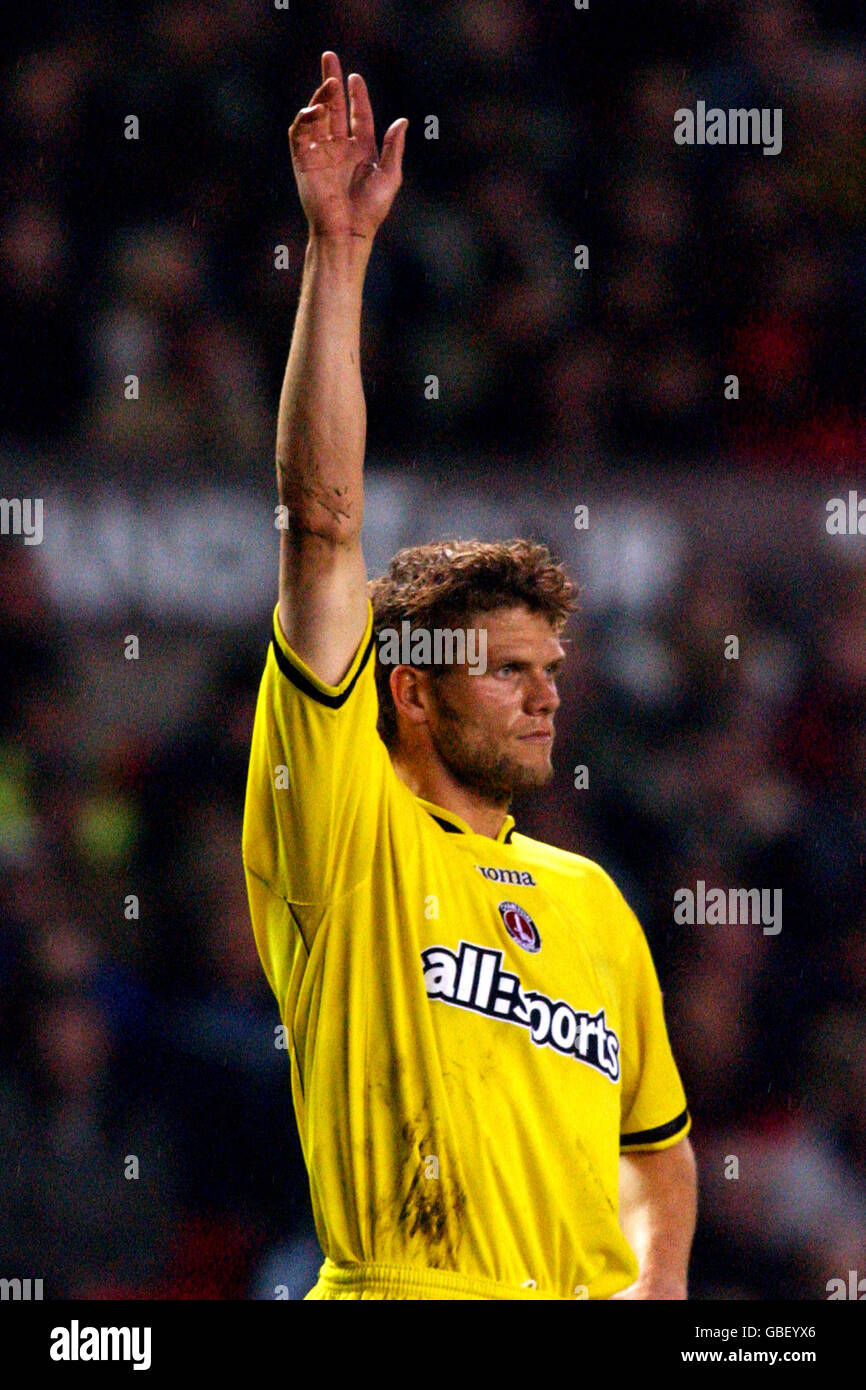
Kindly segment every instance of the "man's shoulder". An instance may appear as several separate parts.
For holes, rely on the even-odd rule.
[[[607,900],[628,912],[629,908],[617,884],[605,868],[596,861],[580,854],[533,838],[514,831],[511,837],[511,846],[526,863],[537,868],[546,875],[558,876],[570,886]]]
[[[372,691],[375,701],[375,684],[371,676],[375,663],[371,658],[374,652],[373,620],[372,609],[368,599],[366,625],[349,664],[340,681],[335,685],[328,684],[310,667],[294,649],[282,630],[279,618],[279,606],[275,606],[272,618],[268,656],[273,656],[276,670],[286,679],[282,682],[277,677],[277,688],[295,697],[304,696],[302,703],[330,711],[340,710],[346,705],[357,687]]]
[[[512,847],[540,866],[592,879],[599,878],[611,881],[605,870],[597,862],[577,853],[523,834],[515,829],[512,834],[510,840]]]

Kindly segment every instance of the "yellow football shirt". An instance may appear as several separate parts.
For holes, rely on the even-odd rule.
[[[619,1153],[669,1147],[688,1134],[691,1119],[666,1032],[660,989],[643,930],[609,876],[592,861],[517,834],[508,815],[496,839],[473,832],[458,816],[415,797],[396,775],[378,732],[371,609],[352,667],[338,686],[327,686],[291,651],[275,616],[255,717],[243,828],[243,857],[255,940],[288,1037],[293,1097],[318,1236],[327,1260],[311,1298],[606,1298],[635,1280],[638,1263],[617,1221]]]

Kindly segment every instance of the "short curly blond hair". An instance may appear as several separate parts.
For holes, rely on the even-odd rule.
[[[475,615],[520,605],[547,618],[555,634],[560,634],[576,604],[576,588],[561,565],[553,559],[547,546],[524,539],[493,542],[446,540],[405,548],[394,556],[385,575],[367,582],[372,607],[374,636],[389,628],[400,631],[402,622],[408,621],[411,629],[469,628]],[[378,731],[389,750],[397,743],[397,719],[389,684],[390,668],[377,660],[375,670],[379,703]],[[429,666],[434,675],[446,669]]]

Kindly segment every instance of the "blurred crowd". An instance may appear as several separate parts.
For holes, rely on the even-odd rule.
[[[370,266],[364,349],[371,427],[379,450],[402,457],[423,445],[583,461],[615,452],[658,466],[709,445],[733,461],[826,471],[862,456],[866,430],[862,370],[866,316],[866,73],[862,10],[851,0],[763,0],[732,7],[724,0],[667,0],[582,12],[520,0],[463,0],[415,6],[360,0],[286,11],[251,0],[170,0],[133,7],[99,0],[75,14],[48,8],[7,38],[3,153],[6,210],[0,228],[0,270],[5,376],[3,433],[9,441],[69,449],[74,457],[165,472],[260,470],[272,451],[272,423],[303,260],[305,227],[291,172],[286,129],[318,84],[320,47],[335,47],[347,72],[363,67],[381,135],[398,114],[410,117],[404,186]],[[711,106],[782,109],[782,151],[674,144],[674,112],[700,100]],[[139,376],[140,397],[132,409],[123,388],[128,374]],[[438,402],[424,396],[430,374],[440,377]],[[728,375],[739,377],[739,401],[724,395]],[[577,246],[588,247],[588,269],[575,268]]]
[[[318,53],[327,46],[368,79],[379,135],[398,114],[410,117],[403,190],[370,266],[363,341],[370,438],[382,456],[472,454],[521,459],[522,476],[555,460],[568,474],[624,456],[647,468],[707,457],[797,478],[863,459],[866,298],[866,59],[858,4],[673,0],[620,6],[616,25],[528,0],[475,0],[414,6],[359,0],[284,12],[247,0],[123,5],[96,0],[80,13],[46,9],[4,27],[4,212],[0,229],[0,332],[4,353],[0,455],[45,458],[46,482],[87,476],[260,479],[273,455],[274,416],[306,240],[284,132],[318,83]],[[240,860],[240,828],[252,716],[267,632],[250,632],[212,666],[207,695],[186,727],[154,741],[135,728],[101,748],[76,697],[73,639],[30,550],[5,535],[0,546],[0,1166],[0,1276],[44,1277],[46,1296],[299,1297],[313,1282],[318,1259],[276,1010],[254,951]],[[649,614],[595,611],[575,621],[551,789],[516,809],[518,828],[597,859],[613,874],[646,928],[664,987],[670,1030],[694,1117],[703,1201],[693,1269],[694,1296],[824,1298],[827,1281],[866,1264],[866,578],[830,560],[795,589],[738,566],[705,566],[694,543],[675,590]],[[675,146],[673,112],[695,104],[783,107],[783,153]],[[696,882],[783,890],[784,928],[675,926],[672,895]],[[741,660],[723,660],[724,636],[739,634]],[[133,411],[122,390],[129,373],[142,383]],[[727,374],[740,377],[740,401],[723,398]],[[589,767],[590,788],[574,789],[574,764]],[[574,269],[575,245],[589,246],[589,270]],[[428,374],[440,376],[438,403],[423,396]],[[139,117],[138,140],[123,138],[128,115]],[[285,244],[289,269],[275,269],[275,247]]]

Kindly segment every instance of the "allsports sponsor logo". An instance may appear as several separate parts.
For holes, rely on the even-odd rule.
[[[518,977],[502,968],[503,952],[461,941],[457,953],[444,946],[429,947],[421,952],[427,997],[522,1026],[528,1030],[531,1041],[538,1047],[547,1046],[592,1067],[614,1083],[620,1078],[619,1037],[607,1026],[603,1009],[594,1014],[577,1010],[565,1001],[552,999],[540,992],[522,989]]]

